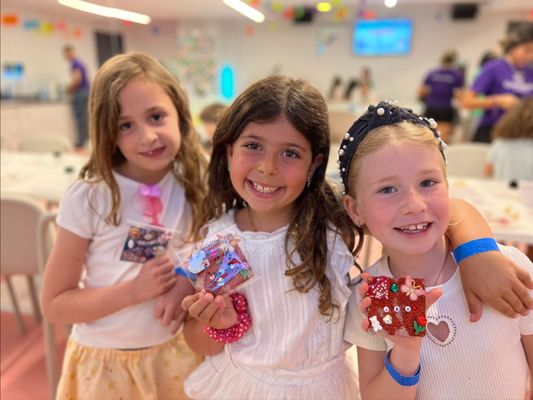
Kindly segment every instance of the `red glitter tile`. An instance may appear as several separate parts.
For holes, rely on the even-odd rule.
[[[370,322],[369,333],[383,335],[387,334],[398,336],[414,336],[421,337],[425,336],[426,331],[425,300],[425,291],[424,280],[407,276],[404,278],[392,278],[384,276],[373,277],[369,284],[367,296],[371,298],[371,305],[368,311],[368,318]]]

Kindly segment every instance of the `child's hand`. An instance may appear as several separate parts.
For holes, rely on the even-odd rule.
[[[231,300],[229,296],[225,296],[217,295],[216,297],[211,293],[199,292],[193,295],[185,297],[182,302],[182,308],[188,311],[191,316],[201,322],[202,324],[210,326],[217,329],[226,329],[237,323],[237,314],[234,308]]]
[[[194,294],[194,289],[187,278],[182,276],[177,276],[174,286],[168,291],[158,298],[154,311],[155,318],[160,319],[163,326],[167,326],[171,325],[171,331],[174,335],[181,325],[187,312],[181,307],[181,303],[185,297]]]
[[[470,312],[470,322],[476,322],[481,318],[482,310],[482,303],[486,304],[509,317],[515,317],[519,314],[524,315],[528,314],[529,309],[533,309],[533,301],[528,290],[533,289],[533,283],[528,273],[516,265],[500,252],[484,252],[472,256],[462,261],[460,269],[462,284]]]
[[[362,299],[359,303],[359,308],[363,313],[367,314],[367,311],[371,304],[371,298],[366,296],[369,286],[368,282],[372,277],[366,272],[361,274],[362,281],[358,287],[359,297]],[[399,336],[387,335],[387,338],[396,345],[406,348],[413,348],[419,350],[422,337],[404,336]],[[434,288],[426,293],[426,310],[442,296],[443,292],[441,288]],[[362,329],[366,332],[370,327],[370,321],[366,318],[361,325]]]
[[[141,302],[151,299],[168,291],[176,283],[176,275],[173,270],[173,266],[168,257],[165,254],[164,256],[156,257],[144,263],[136,277],[130,282],[132,294],[140,302]]]
[[[503,93],[505,94],[493,95],[492,94],[491,98],[497,106],[506,110],[508,110],[516,105],[520,103],[520,98],[512,94],[508,93]]]

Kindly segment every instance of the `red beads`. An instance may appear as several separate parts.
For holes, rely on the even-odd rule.
[[[246,331],[250,328],[252,321],[250,316],[247,311],[247,301],[244,295],[237,293],[232,293],[230,296],[234,307],[237,313],[237,322],[231,327],[224,329],[218,329],[207,326],[204,327],[204,332],[217,342],[222,343],[231,343],[240,340],[244,335]]]

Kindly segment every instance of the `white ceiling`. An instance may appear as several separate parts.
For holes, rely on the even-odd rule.
[[[95,3],[106,6],[120,8],[149,15],[153,20],[203,19],[228,18],[240,18],[236,12],[227,6],[220,0],[91,0]],[[531,0],[398,0],[399,6],[417,4],[421,5],[466,2],[474,2],[482,4],[495,10],[531,10],[533,6]],[[3,9],[10,4],[29,9],[64,15],[77,16],[81,18],[93,18],[79,11],[70,9],[57,3],[57,0],[1,0]],[[376,10],[384,6],[382,0],[341,0],[340,4],[350,8],[356,8],[362,3]],[[314,6],[319,0],[276,0],[285,7],[303,5]],[[259,10],[265,10],[267,6],[275,1],[259,0]]]

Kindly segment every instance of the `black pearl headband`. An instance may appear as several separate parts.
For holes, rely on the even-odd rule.
[[[428,119],[413,113],[412,109],[402,108],[390,102],[383,101],[375,106],[371,104],[365,113],[358,119],[354,123],[345,135],[340,146],[338,163],[339,165],[339,172],[344,186],[344,190],[343,194],[348,194],[348,180],[351,161],[358,147],[368,133],[377,128],[387,125],[393,125],[405,121],[409,123],[426,127],[432,131],[439,144],[439,149],[444,159],[444,149],[445,145],[436,129],[437,123],[432,119]]]

